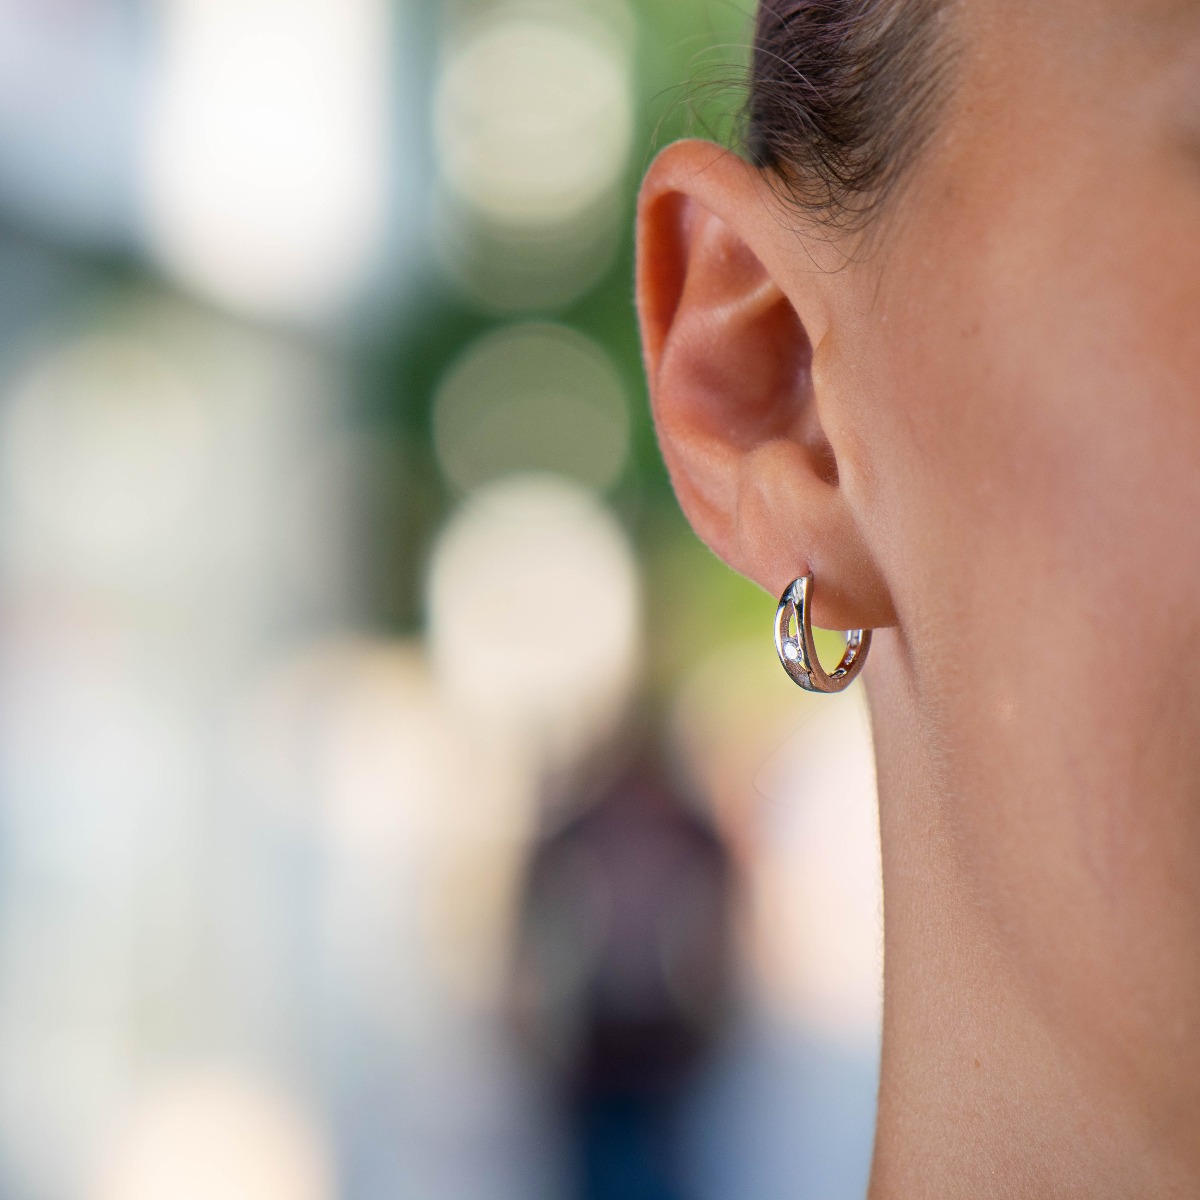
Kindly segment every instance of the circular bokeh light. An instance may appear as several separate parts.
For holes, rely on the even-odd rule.
[[[474,722],[481,737],[496,733],[516,739],[555,765],[563,765],[609,730],[627,701],[640,658],[640,590],[636,563],[629,542],[615,518],[583,488],[549,476],[518,476],[476,494],[452,520],[435,547],[428,592],[431,650],[439,679],[466,719]]]
[[[631,77],[627,51],[598,24],[571,21],[552,10],[509,10],[467,28],[452,45],[438,85],[435,107],[435,132],[443,176],[452,190],[486,219],[514,227],[554,223],[583,212],[614,189],[623,172],[632,141],[633,117]]]
[[[207,1200],[236,1196],[241,1200],[332,1200],[334,1188],[327,1148],[320,1133],[289,1097],[235,1071],[204,1070],[171,1079],[148,1095],[102,1163],[89,1195],[97,1200]]]
[[[552,471],[603,491],[614,483],[624,466],[629,444],[629,417],[622,379],[600,347],[584,336],[559,325],[529,324],[502,330],[476,342],[446,376],[435,401],[434,426],[437,454],[444,474],[461,489],[468,490],[520,471]]]

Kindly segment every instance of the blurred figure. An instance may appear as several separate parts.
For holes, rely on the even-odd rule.
[[[647,743],[605,786],[584,792],[583,804],[535,848],[528,871],[520,924],[513,1002],[522,1039],[558,1090],[580,1196],[587,1200],[680,1200],[687,1195],[676,1148],[681,1111],[732,1013],[732,864],[723,843],[668,777],[653,743]]]

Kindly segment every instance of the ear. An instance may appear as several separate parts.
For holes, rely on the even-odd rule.
[[[822,390],[835,365],[824,344],[835,345],[832,296],[842,274],[818,263],[829,243],[804,236],[760,172],[730,152],[707,142],[685,141],[666,148],[650,168],[639,202],[637,297],[653,411],[663,454],[681,505],[699,536],[727,563],[778,597],[795,578],[812,570],[815,576],[814,620],[826,629],[877,628],[896,623],[891,600],[841,478],[838,441],[826,429],[846,429],[843,414],[832,427],[821,422],[827,399]]]

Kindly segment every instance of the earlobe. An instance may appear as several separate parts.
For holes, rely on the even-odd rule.
[[[814,268],[798,235],[775,208],[779,202],[756,170],[734,155],[708,143],[686,142],[669,147],[655,162],[644,185],[639,210],[638,303],[654,416],[664,457],[681,505],[699,535],[727,562],[777,597],[793,579],[812,570],[820,581],[815,617],[830,628],[874,627],[894,622],[891,605],[840,485],[837,453],[824,432],[813,377],[813,354],[828,326],[826,293],[833,277]]]

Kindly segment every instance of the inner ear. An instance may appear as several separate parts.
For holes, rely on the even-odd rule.
[[[789,415],[791,421],[781,435],[804,446],[811,461],[811,469],[820,481],[834,487],[839,483],[838,463],[834,449],[820,422],[813,381],[813,348],[802,323],[791,305],[784,298],[783,306],[787,312],[780,314],[779,321],[787,327],[786,337],[793,350],[796,361],[793,371],[791,392],[797,399]]]
[[[780,438],[802,445],[809,454],[812,472],[825,484],[838,485],[838,458],[821,425],[812,378],[812,342],[791,302],[770,279],[748,246],[738,241],[738,254],[754,263],[766,301],[748,329],[751,339],[761,345],[763,372],[775,371],[775,378],[758,378],[756,387],[745,391],[746,419],[739,424],[743,450]]]
[[[755,393],[762,410],[761,420],[746,428],[748,447],[780,436],[794,439],[808,432],[820,432],[815,423],[812,370],[813,354],[811,342],[794,308],[773,282],[768,281],[763,285],[773,293],[773,302],[765,306],[754,327],[747,327],[747,338],[760,344],[766,369],[774,369],[777,378],[762,380]],[[739,251],[742,255],[753,259],[752,252],[742,244]],[[752,345],[747,348],[751,355],[755,351]]]
[[[718,215],[686,200],[674,216],[675,226],[687,243],[686,250],[674,257],[683,267],[673,287],[660,277],[657,328],[672,330],[661,349],[663,374],[684,385],[698,429],[744,452],[781,437],[808,447],[824,480],[837,481],[834,453],[820,426],[813,388],[813,348],[803,322],[790,301],[747,242]]]

